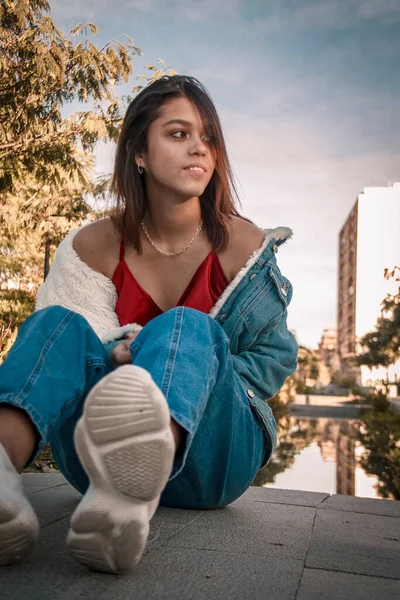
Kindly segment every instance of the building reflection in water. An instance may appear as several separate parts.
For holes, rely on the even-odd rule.
[[[258,486],[274,484],[276,478],[279,474],[290,471],[293,467],[296,460],[296,456],[302,453],[308,446],[315,446],[319,448],[321,463],[326,463],[336,470],[335,482],[331,482],[337,488],[328,492],[346,495],[356,495],[356,475],[357,461],[356,455],[357,451],[357,422],[347,420],[334,420],[329,418],[307,419],[301,419],[288,416],[280,418],[278,428],[279,444],[271,459],[270,463],[259,472],[253,484]],[[314,473],[304,473],[304,480],[308,480],[318,475]],[[309,491],[314,491],[311,486]],[[296,489],[295,483],[292,489]]]
[[[334,421],[326,419],[319,419],[317,429],[319,436],[318,445],[321,451],[321,455],[324,461],[336,463],[336,493],[346,495],[355,495],[355,480],[356,460],[355,455],[356,445],[355,441],[356,433],[354,424],[349,421]]]
[[[391,411],[384,398],[376,397],[369,410],[362,414],[359,420],[338,414],[341,408],[337,403],[326,406],[314,404],[311,416],[290,415],[292,405],[289,394],[283,401],[278,397],[271,400],[270,404],[278,424],[278,433],[279,443],[268,464],[257,475],[253,483],[257,486],[280,487],[286,489],[324,492],[375,498],[377,497],[400,500],[400,414]],[[333,409],[336,413],[334,417],[318,414],[319,410],[324,411]]]

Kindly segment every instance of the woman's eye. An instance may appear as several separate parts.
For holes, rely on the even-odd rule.
[[[186,132],[182,131],[175,131],[174,133],[173,131],[171,135],[176,138],[182,139],[183,138],[187,135]]]
[[[187,132],[180,130],[176,130],[178,131],[173,131],[171,134],[172,137],[179,139],[185,139],[189,137],[189,135]],[[203,142],[208,143],[212,143],[213,138],[212,134],[206,134],[201,137]]]

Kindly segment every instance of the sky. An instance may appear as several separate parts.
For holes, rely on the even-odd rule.
[[[195,76],[208,88],[219,112],[242,203],[242,213],[263,228],[287,226],[294,230],[293,238],[280,248],[277,258],[283,274],[291,280],[294,290],[288,321],[290,328],[296,331],[300,343],[313,347],[317,345],[324,328],[336,326],[338,234],[358,195],[367,186],[386,186],[400,179],[400,0],[113,0],[50,0],[54,21],[66,33],[78,23],[94,22],[99,28],[98,44],[130,35],[145,54],[133,63],[135,74],[141,73],[145,63],[155,64],[159,57],[177,72]],[[97,152],[97,171],[112,171],[113,146],[101,146]],[[129,85],[121,88],[121,94],[130,91],[137,82],[133,77]]]

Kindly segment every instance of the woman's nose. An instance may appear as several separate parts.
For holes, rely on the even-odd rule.
[[[190,153],[192,154],[205,155],[207,152],[207,145],[203,139],[201,139],[203,138],[199,136],[197,137],[192,138],[193,142],[190,149]]]

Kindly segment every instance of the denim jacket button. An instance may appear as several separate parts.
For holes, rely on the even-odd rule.
[[[257,274],[256,273],[252,273],[254,274],[251,274],[249,279],[250,281],[254,279],[255,278]]]
[[[221,314],[220,321],[222,323],[224,323],[227,319],[228,315],[227,314],[223,314],[222,316]]]
[[[249,398],[253,398],[255,395],[253,391],[254,390],[248,389],[247,390],[247,394]]]

